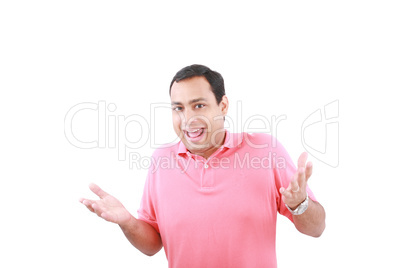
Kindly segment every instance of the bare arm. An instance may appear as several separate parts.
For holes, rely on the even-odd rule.
[[[121,224],[119,225],[126,237],[132,245],[138,249],[143,253],[149,256],[151,256],[155,254],[162,248],[162,244],[160,236],[153,227],[149,224],[143,221],[137,219],[132,216],[130,220],[127,224]]]
[[[151,256],[157,253],[162,248],[162,244],[160,236],[154,228],[149,224],[143,221],[137,219],[129,213],[119,200],[105,192],[98,186],[92,183],[89,187],[95,194],[99,196],[100,200],[92,200],[81,198],[80,202],[84,204],[89,210],[107,221],[115,223],[119,225],[125,235],[132,245],[145,254]]]
[[[312,164],[310,161],[306,166],[307,153],[302,153],[298,161],[298,169],[287,189],[282,187],[280,191],[283,197],[284,202],[293,210],[297,208],[307,197],[307,181],[312,173]],[[325,210],[319,203],[309,199],[308,209],[302,215],[293,215],[293,220],[296,228],[302,233],[315,237],[319,237],[323,232],[325,228]]]
[[[295,216],[294,214],[293,219],[295,226],[299,232],[308,235],[315,237],[320,237],[323,232],[325,228],[325,212],[323,207],[319,203],[312,200],[309,200],[308,208],[303,214]]]

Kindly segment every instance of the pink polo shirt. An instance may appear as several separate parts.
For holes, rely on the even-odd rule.
[[[283,146],[270,135],[259,133],[250,134],[244,133],[232,134],[227,131],[224,144],[207,160],[188,151],[182,142],[156,150],[153,155],[153,160],[148,174],[138,215],[139,219],[151,224],[160,234],[170,268],[203,268],[210,267],[214,268],[277,267],[275,245],[277,212],[293,220],[282,199],[279,190],[282,186],[286,188],[297,169]],[[315,200],[313,193],[308,189],[309,198]]]

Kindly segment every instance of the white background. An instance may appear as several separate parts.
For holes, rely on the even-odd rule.
[[[229,115],[238,121],[236,103],[241,100],[243,121],[254,115],[286,115],[287,119],[280,122],[276,135],[295,160],[304,149],[301,140],[301,124],[311,113],[334,101],[339,101],[339,165],[334,168],[311,156],[314,166],[314,173],[309,184],[327,212],[327,228],[321,238],[316,239],[300,235],[286,218],[279,216],[277,236],[278,267],[400,267],[400,192],[402,188],[400,170],[401,133],[400,118],[402,111],[398,92],[402,90],[401,11],[399,1],[250,1],[246,2],[196,1],[2,1],[0,5],[0,114],[1,118],[0,145],[1,162],[0,171],[0,223],[1,267],[23,267],[37,265],[44,267],[168,267],[163,250],[151,258],[141,254],[127,242],[118,227],[99,218],[77,201],[81,197],[93,197],[86,185],[94,181],[121,201],[136,216],[147,169],[130,169],[128,161],[119,161],[117,148],[80,149],[69,143],[64,134],[65,116],[74,105],[85,102],[115,104],[116,110],[107,114],[112,117],[140,115],[150,121],[151,103],[169,103],[168,87],[171,79],[180,68],[193,63],[204,64],[223,74],[231,106]],[[76,115],[73,127],[74,132],[81,140],[90,141],[97,138],[97,113],[88,111]],[[155,140],[169,143],[174,137],[168,110],[157,111]],[[151,155],[153,149],[150,142],[134,151],[145,157]],[[138,125],[132,123],[125,131],[138,134]],[[313,140],[321,139],[325,132],[318,129]],[[151,135],[145,128],[143,135]],[[337,151],[331,157],[338,157]]]

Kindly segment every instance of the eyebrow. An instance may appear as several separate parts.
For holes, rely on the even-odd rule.
[[[190,99],[189,104],[190,104],[202,101],[207,101],[207,99],[205,98],[199,98],[191,100]],[[182,105],[182,103],[180,102],[172,102],[171,105]]]

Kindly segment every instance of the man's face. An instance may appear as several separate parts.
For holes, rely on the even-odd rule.
[[[224,117],[227,113],[228,105],[228,101],[225,95],[218,106],[214,94],[208,81],[203,77],[193,77],[179,82],[174,82],[171,89],[172,114],[174,130],[189,151],[207,158],[222,145],[225,137],[224,124]]]

